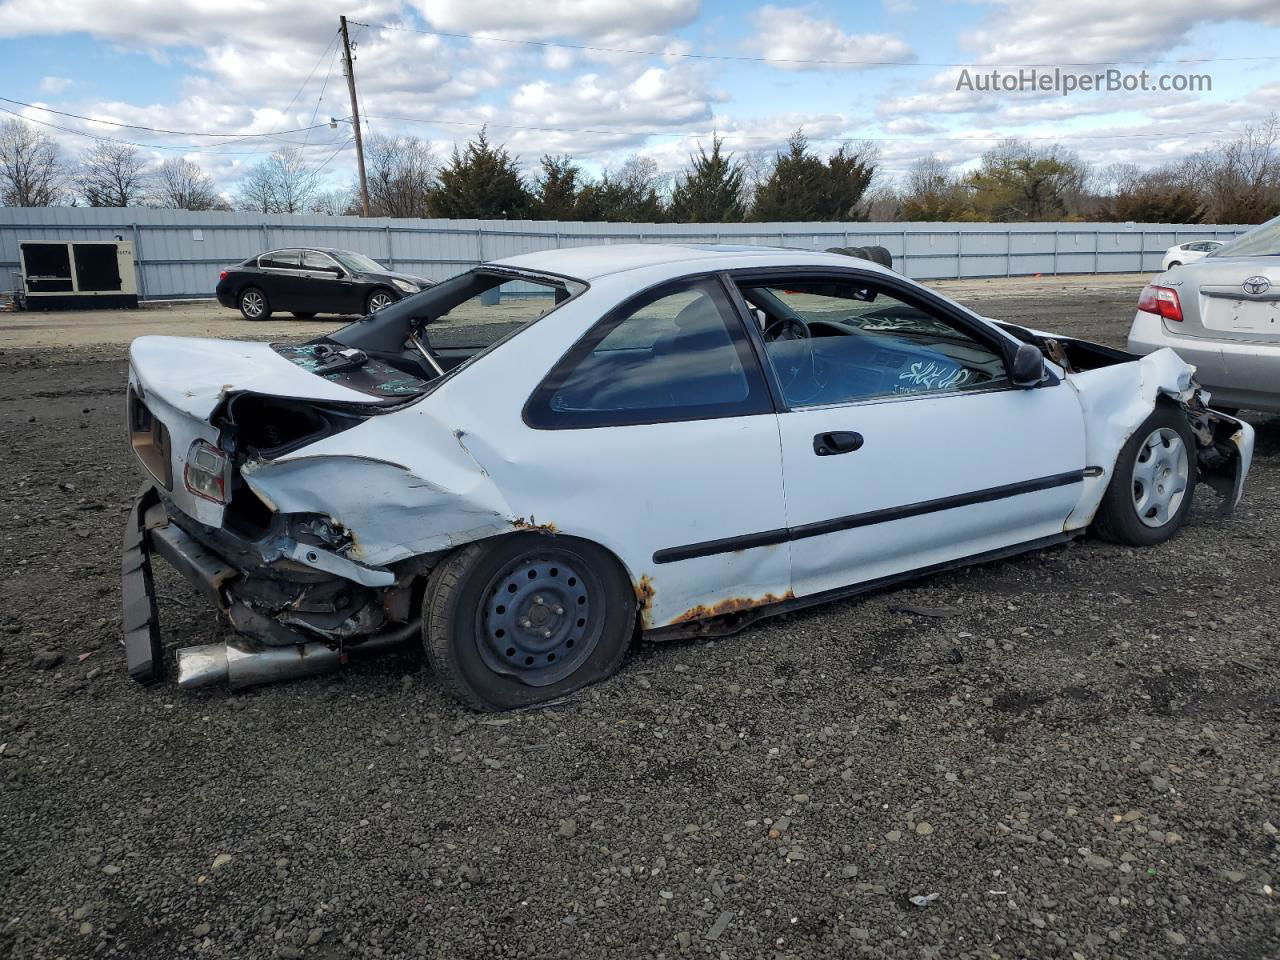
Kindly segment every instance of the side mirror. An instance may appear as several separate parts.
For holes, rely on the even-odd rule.
[[[339,279],[345,276],[344,270],[340,267],[335,266],[328,269],[330,273],[335,279]]]
[[[1037,386],[1045,377],[1044,355],[1039,348],[1032,344],[1024,343],[1018,347],[1013,360],[1011,379],[1013,386],[1021,388],[1029,388]]]

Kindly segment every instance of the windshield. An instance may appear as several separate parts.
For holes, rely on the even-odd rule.
[[[448,376],[505,339],[521,331],[586,289],[586,284],[573,279],[491,267],[484,267],[447,279],[419,293],[404,298],[334,332],[323,341],[337,349],[331,361],[345,368],[363,358],[376,359],[418,378],[422,382],[406,385],[406,389],[419,394],[427,392]],[[358,355],[353,360],[342,347]]]
[[[1219,258],[1253,256],[1280,256],[1280,217],[1276,217],[1209,253],[1208,257]]]
[[[386,272],[385,268],[370,258],[362,254],[352,252],[342,251],[333,253],[334,257],[345,267],[352,272]]]

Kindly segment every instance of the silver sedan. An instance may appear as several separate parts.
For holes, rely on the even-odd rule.
[[[1196,368],[1196,379],[1211,393],[1214,408],[1246,408],[1280,414],[1280,216],[1252,230],[1196,262],[1175,267],[1156,277],[1142,292],[1128,338],[1128,351],[1142,356],[1168,346]]]

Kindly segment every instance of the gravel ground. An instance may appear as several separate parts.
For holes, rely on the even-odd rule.
[[[120,437],[121,347],[0,351],[0,442],[7,452],[0,496],[0,790],[0,955],[18,958],[556,957],[1263,958],[1280,956],[1280,748],[1280,595],[1280,421],[1255,417],[1260,445],[1243,506],[1230,520],[1217,517],[1215,495],[1201,486],[1191,525],[1171,543],[1144,551],[1085,541],[762,623],[730,639],[641,646],[618,676],[557,707],[499,716],[472,715],[443,697],[418,651],[355,664],[340,674],[242,692],[141,689],[126,678],[119,639],[118,556],[121,526],[138,474]],[[963,296],[986,314],[1120,344],[1132,314],[1133,289],[996,298],[979,290]],[[173,647],[220,636],[206,606],[160,564],[161,613]]]

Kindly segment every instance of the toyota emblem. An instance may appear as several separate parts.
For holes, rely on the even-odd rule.
[[[1261,295],[1271,288],[1271,282],[1268,278],[1261,276],[1252,276],[1243,281],[1242,288],[1245,293],[1251,295]]]

